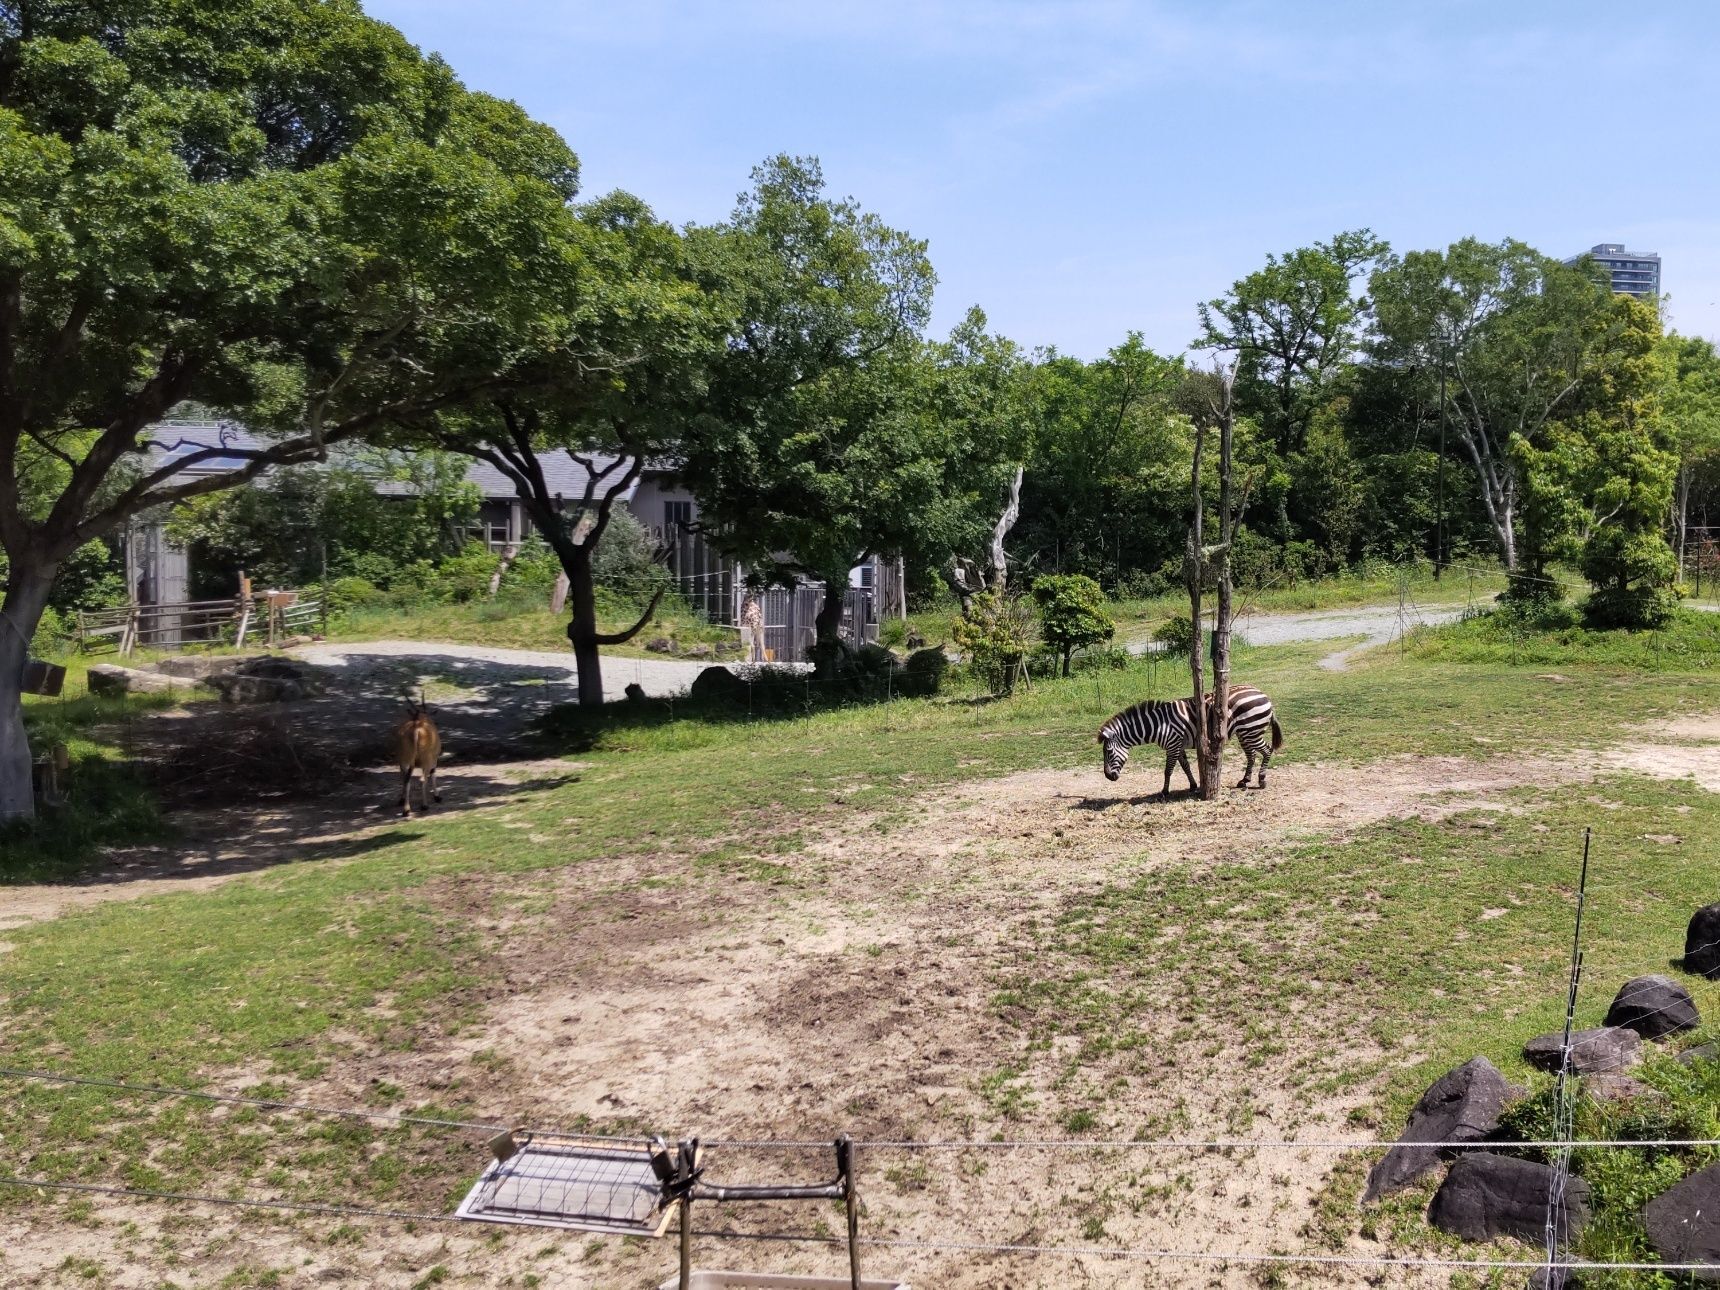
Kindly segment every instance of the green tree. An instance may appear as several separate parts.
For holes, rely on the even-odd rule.
[[[1364,302],[1355,297],[1354,284],[1371,265],[1389,252],[1389,246],[1366,229],[1345,232],[1282,256],[1268,255],[1266,266],[1235,282],[1227,294],[1197,306],[1202,329],[1193,347],[1236,354],[1238,413],[1257,418],[1283,457],[1303,449],[1316,410],[1325,403],[1331,383],[1345,370],[1359,347]]]
[[[735,333],[734,295],[707,264],[695,261],[682,237],[635,198],[617,192],[581,208],[570,232],[564,269],[552,288],[557,326],[507,357],[522,388],[476,399],[413,426],[413,433],[443,448],[487,462],[511,482],[535,529],[553,552],[568,580],[569,639],[575,656],[581,704],[603,703],[601,648],[630,641],[649,622],[667,585],[659,579],[646,607],[634,624],[617,632],[599,632],[597,621],[597,554],[623,502],[647,466],[680,456],[686,427],[702,415],[710,371]],[[551,489],[539,460],[546,453],[568,453],[586,469],[581,496],[564,498]]]
[[[1672,333],[1664,338],[1663,347],[1667,378],[1663,401],[1665,421],[1679,462],[1673,511],[1676,556],[1681,569],[1686,565],[1689,523],[1693,499],[1705,474],[1712,477],[1720,465],[1720,357],[1712,341]]]
[[[1103,590],[1097,582],[1083,575],[1044,575],[1033,582],[1032,595],[1039,608],[1042,638],[1061,652],[1063,676],[1070,674],[1073,651],[1113,639],[1116,626],[1106,610]]]
[[[1566,266],[1513,239],[1491,245],[1471,238],[1440,251],[1412,252],[1400,258],[1388,255],[1369,282],[1376,323],[1375,361],[1389,365],[1443,371],[1450,382],[1453,430],[1471,465],[1499,555],[1508,569],[1519,568],[1519,512],[1524,447],[1541,448],[1548,424],[1573,409],[1585,385],[1615,359],[1624,327],[1610,291],[1582,266]]]
[[[1120,581],[1125,569],[1154,568],[1182,552],[1182,476],[1189,453],[1188,426],[1175,404],[1185,376],[1182,361],[1155,354],[1135,332],[1101,358],[1088,363],[1050,351],[1041,354],[1028,379],[1024,397],[1032,438],[1017,530],[1022,546],[1037,552],[1042,567]]]
[[[317,459],[332,445],[508,380],[495,363],[498,337],[538,325],[536,285],[556,267],[548,255],[578,168],[562,141],[510,105],[463,91],[446,66],[348,4],[261,0],[55,4],[28,0],[0,7],[0,545],[9,561],[0,635],[0,820],[30,814],[30,774],[17,688],[24,650],[65,559],[140,511],[242,484],[272,465]],[[150,427],[187,398],[239,418],[266,440],[234,468],[186,480],[182,467],[233,453],[189,452],[156,466],[145,455]],[[66,483],[39,505],[24,485],[32,453],[52,457],[66,469]]]
[[[868,556],[914,555],[926,560],[951,550],[967,520],[967,501],[997,477],[1002,446],[982,439],[966,397],[984,391],[985,380],[959,386],[953,377],[1006,352],[983,337],[983,317],[971,316],[945,348],[921,341],[935,280],[923,244],[852,204],[827,197],[817,161],[778,157],[760,167],[726,227],[700,231],[696,238],[738,293],[737,330],[711,380],[706,415],[693,419],[680,440],[680,472],[699,500],[701,526],[722,549],[779,578],[806,577],[825,586],[814,653],[823,672],[837,665],[842,607],[851,569]]]

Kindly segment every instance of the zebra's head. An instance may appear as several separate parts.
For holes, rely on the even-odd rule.
[[[1108,726],[1099,731],[1098,740],[1103,750],[1103,771],[1108,780],[1114,782],[1118,780],[1129,759],[1129,746],[1121,734]]]

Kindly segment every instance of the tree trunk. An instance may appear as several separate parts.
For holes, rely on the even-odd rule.
[[[12,575],[0,607],[0,823],[34,816],[31,756],[24,727],[21,701],[23,673],[31,641],[46,607],[55,571],[52,567],[23,572],[28,556],[20,556],[15,560]]]
[[[1062,652],[1062,666],[1061,673],[1062,677],[1067,678],[1071,675],[1072,646],[1066,646]]]
[[[815,637],[813,652],[816,675],[822,678],[834,675],[842,648],[840,631],[848,584],[848,576],[845,572],[840,578],[827,578],[824,585],[824,596],[815,619]]]
[[[1212,700],[1205,745],[1201,753],[1201,795],[1205,800],[1215,798],[1222,787],[1222,758],[1228,731],[1228,702],[1232,608],[1231,551],[1236,519],[1233,497],[1233,470],[1232,453],[1233,431],[1232,386],[1226,378],[1222,392],[1223,403],[1219,413],[1220,453],[1219,549],[1217,555],[1217,581],[1215,623],[1212,639],[1213,683]]]
[[[1191,611],[1190,663],[1192,686],[1191,720],[1194,732],[1194,748],[1203,779],[1197,789],[1201,796],[1207,796],[1205,779],[1206,753],[1206,709],[1204,689],[1204,627],[1202,605],[1203,500],[1200,481],[1200,471],[1206,430],[1197,423],[1191,472],[1191,493],[1192,513],[1189,530],[1187,560],[1187,581]]]
[[[581,706],[598,706],[604,702],[601,656],[597,629],[594,580],[591,562],[591,548],[582,544],[572,548],[572,553],[562,555],[563,570],[568,580],[571,611],[567,632],[575,657],[579,702]]]
[[[1687,462],[1681,464],[1677,481],[1675,521],[1676,535],[1676,555],[1679,581],[1683,580],[1686,564],[1686,560],[1691,472],[1691,466]]]

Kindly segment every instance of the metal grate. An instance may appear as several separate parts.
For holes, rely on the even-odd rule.
[[[513,1155],[491,1164],[456,1211],[458,1217],[482,1221],[546,1226],[584,1231],[637,1235],[661,1235],[671,1211],[660,1207],[664,1189],[653,1168],[647,1144],[635,1147],[568,1137],[538,1136],[522,1141]]]

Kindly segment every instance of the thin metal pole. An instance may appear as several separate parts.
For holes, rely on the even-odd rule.
[[[1570,1070],[1571,1040],[1583,959],[1581,940],[1592,830],[1586,827],[1577,898],[1560,1063],[1555,1090],[1555,1111],[1554,1138],[1566,1144],[1574,1138],[1572,1107],[1567,1086]],[[1553,1285],[1553,1265],[1559,1261],[1559,1251],[1564,1239],[1563,1227],[1565,1194],[1569,1174],[1570,1148],[1564,1145],[1553,1153],[1555,1172],[1549,1186],[1545,1232],[1548,1284]]]

